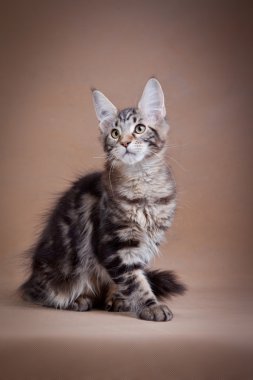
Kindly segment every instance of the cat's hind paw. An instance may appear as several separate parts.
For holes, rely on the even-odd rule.
[[[92,299],[88,297],[83,296],[79,296],[74,302],[69,305],[68,310],[77,311],[82,312],[91,310],[93,305]]]

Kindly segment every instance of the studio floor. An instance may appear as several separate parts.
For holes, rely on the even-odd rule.
[[[149,322],[136,319],[133,315],[125,313],[112,313],[95,310],[83,313],[48,309],[27,304],[22,301],[6,287],[1,293],[1,309],[0,313],[1,333],[0,345],[1,349],[1,379],[38,380],[60,380],[85,379],[98,380],[102,379],[115,380],[169,379],[174,380],[185,379],[189,380],[202,379],[251,380],[253,372],[252,354],[253,350],[252,308],[252,293],[245,294],[241,291],[210,289],[190,289],[186,295],[174,299],[169,303],[174,313],[174,319],[169,322]]]

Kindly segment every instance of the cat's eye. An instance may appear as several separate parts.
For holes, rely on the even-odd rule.
[[[145,129],[146,131],[146,126],[142,124],[137,124],[139,125],[136,125],[134,132],[138,134],[140,134],[144,133]]]
[[[120,136],[120,131],[117,129],[112,129],[111,134],[111,135],[114,139],[118,139]]]

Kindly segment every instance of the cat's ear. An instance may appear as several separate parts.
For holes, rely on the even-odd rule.
[[[147,83],[145,87],[141,98],[139,102],[138,107],[143,115],[151,124],[155,124],[165,118],[166,114],[166,111],[164,103],[164,96],[162,88],[158,80],[154,78],[150,78]]]
[[[115,118],[117,115],[117,109],[103,93],[97,90],[93,90],[92,93],[94,106],[96,114],[97,117],[100,123],[100,128],[101,128],[103,132],[111,123]]]

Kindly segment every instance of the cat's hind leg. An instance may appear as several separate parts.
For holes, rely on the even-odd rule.
[[[80,295],[76,300],[69,304],[69,305],[67,308],[67,310],[78,311],[82,312],[91,310],[93,306],[93,300],[91,297],[84,295]]]
[[[75,298],[69,296],[71,295],[64,293],[66,294],[60,293],[62,294],[54,294],[54,292],[51,292],[47,299],[43,302],[43,306],[56,308],[57,309],[83,312],[88,311],[92,309],[94,303],[94,299],[91,296],[84,294],[79,295]]]
[[[23,299],[41,306],[64,310],[83,311],[87,311],[92,309],[94,301],[94,294],[91,292],[84,292],[81,285],[79,289],[79,282],[74,283],[70,284],[62,282],[56,286],[51,283],[51,284],[46,283],[45,279],[38,276],[30,279],[20,287],[21,294]]]

